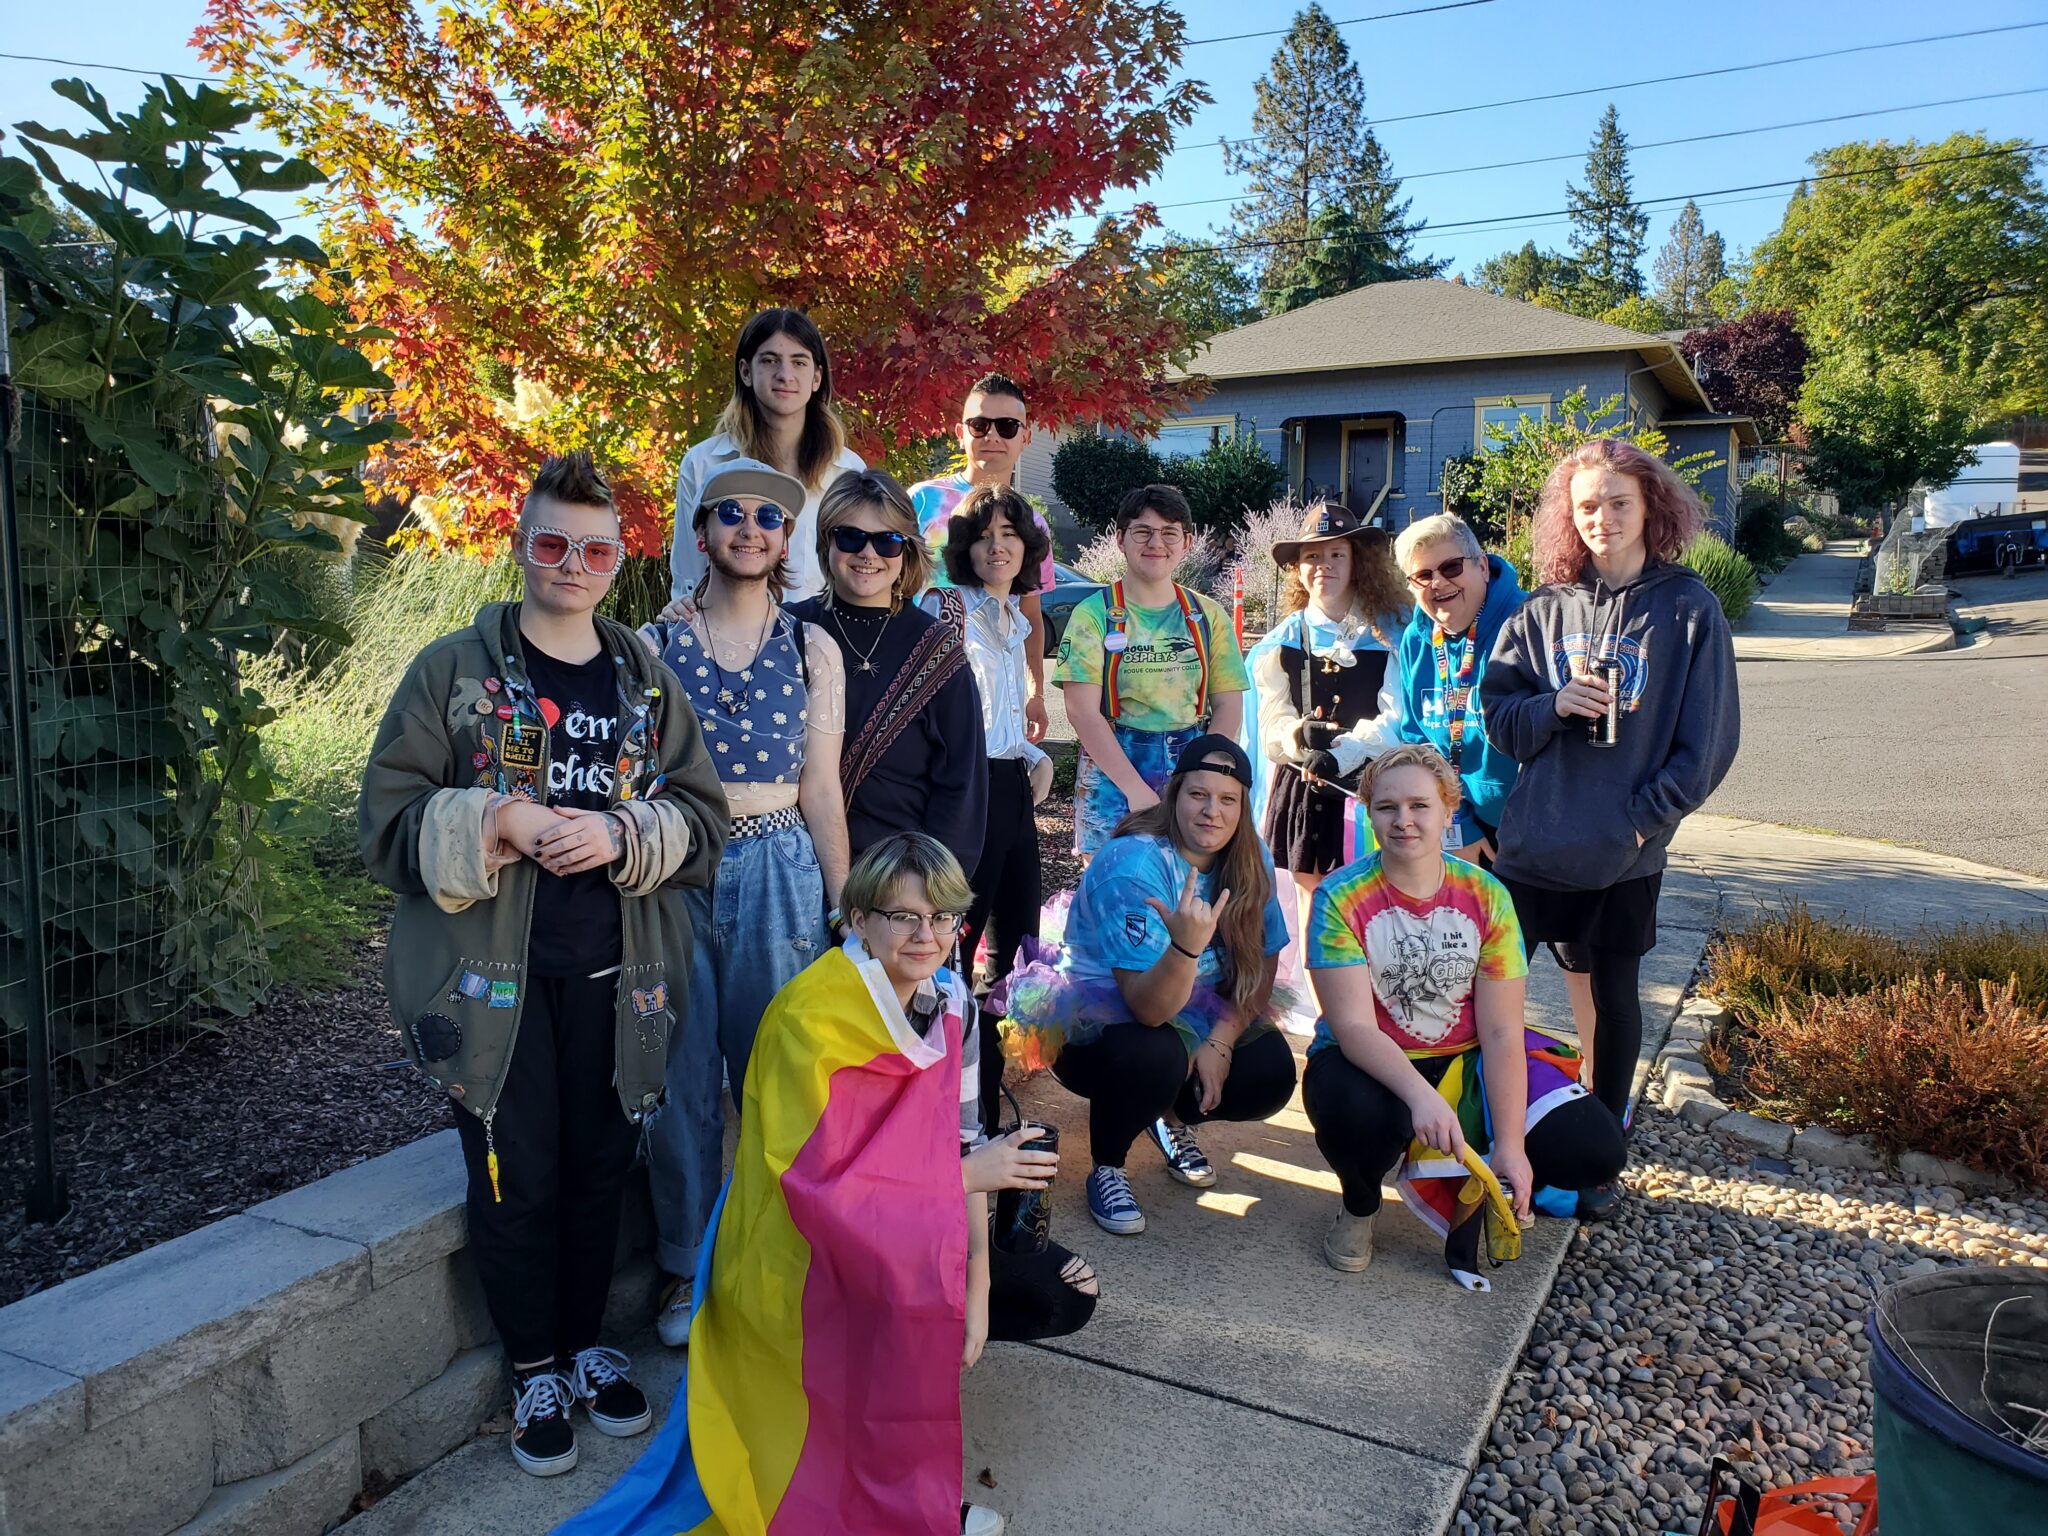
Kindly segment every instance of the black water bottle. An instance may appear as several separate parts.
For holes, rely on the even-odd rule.
[[[1623,670],[1619,661],[1608,661],[1601,664],[1599,671],[1608,691],[1608,704],[1603,714],[1588,722],[1588,739],[1593,746],[1611,747],[1617,744]]]
[[[997,1192],[992,1239],[996,1247],[1013,1254],[1034,1254],[1044,1251],[1049,1241],[1050,1189],[1004,1189]],[[1038,1133],[1021,1144],[1025,1150],[1057,1152],[1059,1139],[1057,1127],[1035,1123],[1030,1127]]]

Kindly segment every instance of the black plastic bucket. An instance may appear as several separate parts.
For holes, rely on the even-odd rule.
[[[2048,1409],[2048,1272],[2011,1266],[1942,1270],[1896,1284],[1883,1291],[1867,1321],[1875,1396],[1875,1460],[1882,1536],[2040,1536],[2048,1531],[2048,1455],[2026,1448],[2003,1432],[2000,1414],[2024,1434],[2041,1428],[2041,1421],[2018,1412],[2015,1403]]]

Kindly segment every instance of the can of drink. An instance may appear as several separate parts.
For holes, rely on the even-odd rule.
[[[992,1239],[996,1246],[1012,1254],[1032,1254],[1044,1251],[1049,1241],[1050,1190],[1005,1189],[997,1192]],[[1029,1127],[1038,1133],[1022,1144],[1024,1149],[1035,1151],[1058,1151],[1058,1127],[1033,1123]]]
[[[1618,661],[1607,661],[1600,665],[1598,672],[1608,691],[1608,704],[1603,714],[1588,722],[1588,739],[1593,746],[1613,747],[1617,742],[1622,674],[1622,667]]]

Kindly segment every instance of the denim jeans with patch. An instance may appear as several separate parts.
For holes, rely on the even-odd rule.
[[[668,1049],[666,1102],[647,1124],[647,1147],[661,1267],[672,1275],[691,1276],[721,1184],[724,1116],[720,1099],[721,1069],[729,1081],[735,1106],[741,1101],[747,1063],[762,1015],[778,991],[829,947],[823,878],[809,833],[801,826],[727,844],[712,887],[685,892],[695,940],[686,1007]]]

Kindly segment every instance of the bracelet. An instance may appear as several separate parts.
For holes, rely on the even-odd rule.
[[[1232,1048],[1219,1041],[1212,1038],[1205,1037],[1201,1045],[1214,1047],[1223,1053],[1227,1062],[1232,1054]]]
[[[1190,950],[1181,945],[1178,941],[1170,937],[1170,947],[1175,951],[1192,960],[1200,961],[1200,952]]]

